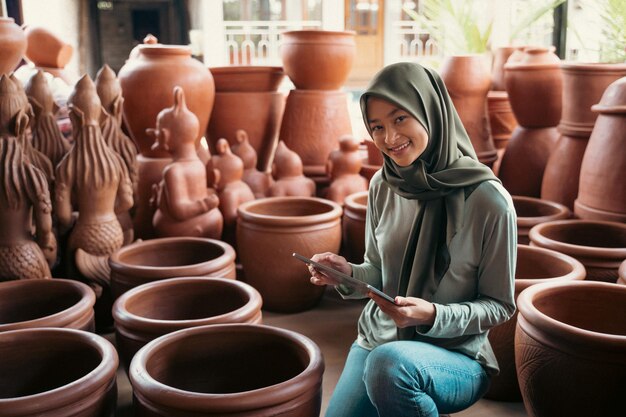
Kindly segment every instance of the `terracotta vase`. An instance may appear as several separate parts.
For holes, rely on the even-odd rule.
[[[618,279],[617,283],[622,285],[626,285],[626,260],[623,261],[618,270]]]
[[[596,281],[617,282],[619,264],[626,258],[626,224],[603,221],[581,220],[561,220],[548,222],[537,225],[530,230],[529,235],[532,245],[551,249],[574,257],[583,263],[587,271],[587,279]]]
[[[36,67],[45,67],[62,69],[68,64],[72,57],[73,53],[73,47],[49,30],[43,27],[33,26],[28,26],[24,29],[27,41],[27,47],[25,55]]]
[[[221,324],[182,330],[169,334],[151,342],[137,353],[130,367],[130,381],[133,387],[135,414],[143,416],[230,416],[234,417],[255,416],[315,417],[320,414],[321,398],[321,386],[324,367],[324,361],[319,347],[308,338],[295,332],[274,327],[249,324]]]
[[[346,135],[339,140],[340,149],[332,151],[327,162],[327,172],[331,180],[330,184],[324,197],[343,205],[346,197],[357,192],[368,190],[368,180],[360,175],[361,165],[362,161],[359,151],[359,143],[355,138],[350,135]]]
[[[530,243],[528,235],[531,228],[538,224],[550,221],[567,219],[571,217],[572,213],[568,208],[560,204],[549,201],[531,197],[519,196],[514,195],[512,197],[517,216],[518,244],[522,244],[526,245]]]
[[[336,253],[340,250],[341,236],[341,206],[329,200],[310,197],[271,197],[244,203],[239,207],[237,225],[238,254],[242,264],[246,281],[260,292],[264,301],[264,308],[271,311],[288,312],[295,312],[307,310],[319,302],[324,292],[324,287],[312,285],[309,280],[310,275],[305,265],[291,256],[294,251],[306,256],[328,251]]]
[[[210,67],[209,69],[214,79],[216,93],[227,92],[276,92],[284,80],[285,74],[282,67],[278,66],[234,66],[216,67]]]
[[[552,250],[524,245],[517,245],[517,264],[515,278],[515,299],[524,290],[533,285],[545,282],[579,281],[584,279],[586,275],[585,267],[577,260],[569,256]],[[490,389],[484,396],[489,399],[503,401],[521,401],[522,399],[518,383],[515,362],[515,349],[514,340],[517,317],[517,313],[506,322],[491,329],[488,336],[500,368],[500,373],[492,377]]]
[[[514,130],[518,125],[510,105],[508,98],[508,94],[504,91],[489,91],[487,95],[487,105],[490,128],[495,148],[498,150],[505,149],[508,142]]]
[[[480,55],[455,55],[446,57],[442,63],[440,73],[461,120],[470,138],[479,160],[486,165],[491,167],[498,157],[491,135],[487,109],[487,96],[491,83],[490,71],[485,67],[484,58]]]
[[[93,308],[96,298],[92,289],[86,285],[77,281],[61,279],[53,279],[51,280],[20,280],[0,283],[0,333],[11,330],[45,327],[55,327],[70,328],[94,332],[95,330],[94,312]]]
[[[495,49],[493,53],[493,58],[491,70],[491,85],[490,89],[493,91],[506,91],[504,72],[504,66],[507,62],[507,61],[514,52],[522,49],[522,47],[514,46],[503,46]]]
[[[381,152],[376,146],[372,140],[367,139],[362,142],[365,144],[367,155],[362,161],[362,167],[360,173],[363,176],[369,181],[370,181],[375,172],[381,168],[383,164],[383,157]]]
[[[12,417],[43,416],[57,417],[68,416],[101,417],[112,417],[115,413],[117,396],[116,373],[118,365],[118,356],[112,344],[102,337],[88,332],[72,329],[48,328],[36,328],[11,331],[0,333],[0,351],[3,359],[0,363],[0,408],[3,416]]]
[[[5,74],[10,74],[17,66],[21,60],[27,48],[27,42],[26,37],[23,31],[15,22],[13,18],[5,17],[0,17],[0,43],[2,47],[0,50],[0,75]]]
[[[626,223],[626,187],[624,183],[623,173],[626,172],[626,149],[624,145],[624,133],[626,129],[626,77],[622,77],[610,85],[605,91],[599,103],[591,107],[593,111],[599,114],[583,157],[581,168],[578,196],[574,204],[574,209],[577,216],[581,218],[593,220],[605,220]]]
[[[626,287],[607,283],[581,281],[546,283],[535,285],[522,292],[518,298],[519,315],[515,338],[515,351],[517,372],[526,411],[530,417],[577,416],[616,416],[626,414],[626,403],[623,396],[624,378],[626,369]]]
[[[147,343],[163,335],[182,329],[209,325],[235,323],[260,323],[262,318],[261,308],[262,302],[260,294],[249,285],[230,279],[198,277],[194,278],[175,278],[144,284],[127,292],[117,299],[113,307],[113,315],[115,322],[116,344],[124,364],[128,368],[135,353]]]
[[[337,90],[342,86],[349,76],[356,53],[355,31],[294,30],[281,33],[282,41],[280,47],[280,54],[285,72],[298,89],[321,90]]]
[[[136,242],[131,245],[122,248],[112,255],[110,259],[112,292],[114,297],[118,297],[130,289],[146,283],[171,278],[185,276],[209,276],[235,278],[235,250],[229,245],[221,241],[205,238],[180,237],[176,238],[162,238]]]
[[[368,193],[367,190],[348,195],[344,201],[344,210],[342,220],[342,253],[348,261],[357,264],[362,263],[365,251],[365,224],[367,208]]]

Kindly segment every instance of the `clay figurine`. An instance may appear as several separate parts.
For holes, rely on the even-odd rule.
[[[235,135],[237,143],[232,146],[232,152],[240,158],[244,165],[244,171],[242,180],[250,187],[254,194],[255,198],[261,198],[266,197],[269,188],[273,180],[270,173],[266,172],[262,172],[257,169],[257,155],[256,151],[249,142],[248,134],[245,130],[239,129]]]
[[[268,191],[268,196],[297,196],[310,197],[315,195],[316,187],[315,183],[312,179],[308,178],[303,175],[303,166],[301,158],[287,147],[283,141],[279,141],[274,158],[272,171],[275,181],[270,187]]]
[[[329,156],[326,168],[328,174],[331,178],[331,184],[325,197],[342,205],[346,196],[357,192],[366,191],[368,188],[368,180],[359,174],[362,164],[362,159],[359,153],[359,143],[352,135],[343,135],[339,141],[340,149],[332,151]]]

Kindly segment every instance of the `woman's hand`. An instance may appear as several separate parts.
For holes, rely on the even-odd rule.
[[[395,305],[370,291],[367,295],[375,301],[379,308],[391,318],[393,319],[397,327],[402,328],[421,325],[427,325],[431,326],[434,322],[436,313],[434,304],[420,298],[410,297],[403,297],[399,296],[395,297]]]
[[[352,268],[345,258],[329,252],[319,254],[315,254],[311,259],[312,260],[335,269],[348,275],[352,275]],[[311,283],[318,285],[338,285],[339,283],[336,279],[319,271],[312,265],[307,265],[311,274]]]

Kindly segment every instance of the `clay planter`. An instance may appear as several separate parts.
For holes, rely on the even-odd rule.
[[[622,285],[626,285],[626,260],[624,260],[620,266],[618,271],[618,275],[619,277],[617,283]]]
[[[526,245],[530,243],[528,235],[530,229],[538,224],[556,220],[567,219],[571,217],[571,211],[566,207],[560,204],[549,201],[531,197],[517,196],[512,197],[517,216],[518,239],[518,243]]]
[[[21,60],[27,47],[26,37],[22,29],[15,23],[13,18],[4,17],[0,17],[0,44],[3,46],[0,49],[0,75],[5,74],[10,74],[17,66]]]
[[[291,256],[294,251],[306,256],[328,251],[336,253],[340,250],[341,236],[341,206],[329,200],[311,197],[271,197],[248,202],[239,206],[237,224],[237,238],[239,253],[246,281],[260,292],[267,310],[290,313],[306,310],[317,304],[323,295],[325,287],[312,285],[309,280],[310,273],[304,264]]]
[[[579,281],[584,279],[586,274],[584,266],[574,258],[551,250],[523,245],[517,245],[517,265],[515,277],[515,299],[524,290],[533,285],[545,282]],[[501,401],[522,401],[518,383],[515,365],[515,352],[514,341],[517,313],[506,322],[491,329],[488,336],[500,368],[500,373],[492,378],[490,389],[484,397]]]
[[[262,300],[260,295],[255,289],[244,283],[228,279],[196,277],[197,278],[175,278],[145,284],[128,291],[117,300],[113,307],[113,317],[115,321],[116,343],[124,364],[128,367],[132,358],[139,349],[155,338],[182,329],[206,325],[236,323],[260,323],[262,316],[261,310]]]
[[[140,241],[120,249],[111,256],[109,263],[111,270],[111,289],[115,299],[130,289],[146,283],[170,278],[195,276],[235,278],[235,251],[231,246],[221,241],[204,238],[182,237],[176,237]]]
[[[522,292],[518,298],[519,315],[515,338],[515,352],[518,377],[526,411],[530,417],[577,416],[617,416],[626,414],[626,402],[624,398],[624,377],[626,370],[626,287],[607,283],[581,281],[536,284]]]
[[[282,32],[282,40],[280,48],[280,54],[285,71],[297,89],[324,90],[337,90],[342,86],[349,76],[356,53],[355,32],[349,31],[301,30]]]
[[[225,92],[275,92],[283,81],[286,76],[281,66],[227,66],[225,67],[210,67],[209,69],[214,79],[216,93]]]
[[[511,137],[512,133],[517,126],[517,122],[511,108],[507,93],[503,91],[489,91],[487,95],[487,103],[489,122],[494,145],[497,150],[505,149],[508,142]]]
[[[552,249],[576,258],[583,263],[587,271],[587,280],[617,282],[619,264],[626,258],[626,224],[602,221],[580,220],[561,220],[542,223],[532,228],[529,233],[531,245]]]
[[[365,250],[365,224],[367,208],[368,192],[363,191],[352,194],[345,198],[344,203],[344,210],[342,220],[342,252],[348,261],[354,263],[362,263]]]
[[[0,407],[2,416],[11,417],[34,416],[61,417],[71,416],[92,417],[112,417],[115,411],[117,397],[116,374],[118,363],[118,356],[112,344],[102,337],[88,332],[72,329],[38,328],[11,331],[0,333]]]
[[[65,42],[52,32],[42,27],[35,27],[27,26],[25,30],[27,41],[27,47],[25,55],[36,67],[44,67],[60,69],[65,68],[71,59],[73,54],[73,47]]]

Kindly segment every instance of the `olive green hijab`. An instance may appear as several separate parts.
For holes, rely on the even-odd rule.
[[[448,248],[451,239],[462,226],[465,199],[482,181],[498,180],[488,167],[478,162],[474,149],[448,94],[446,87],[437,73],[416,63],[398,63],[386,67],[377,74],[361,97],[360,101],[363,118],[369,132],[369,124],[367,120],[367,97],[375,97],[386,100],[405,110],[419,121],[428,132],[429,142],[423,153],[411,165],[404,167],[399,166],[385,154],[382,178],[396,194],[408,199],[421,200],[420,210],[416,214],[405,250],[398,294],[431,300],[443,276],[448,268],[450,259]],[[414,334],[413,328],[399,329],[399,339],[410,339]]]

